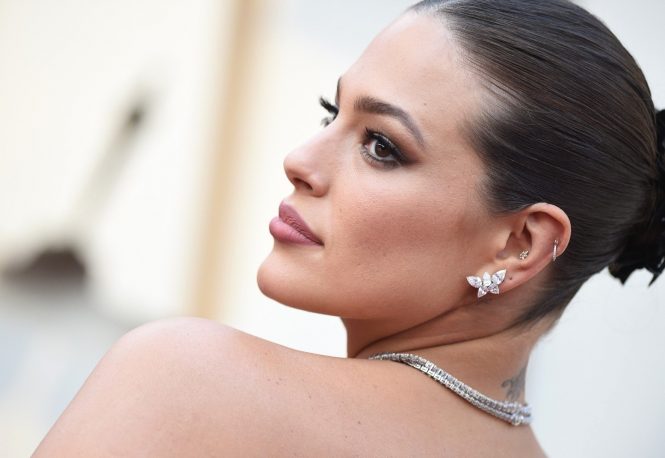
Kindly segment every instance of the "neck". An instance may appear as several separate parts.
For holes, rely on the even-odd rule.
[[[549,327],[551,323],[542,321],[529,328],[511,329],[512,320],[493,317],[489,320],[466,307],[462,307],[407,329],[395,330],[397,324],[388,320],[379,321],[343,319],[347,332],[347,349],[349,357],[366,358],[373,354],[383,352],[400,352],[413,353],[429,360],[466,384],[493,398],[524,402],[524,386],[526,369],[531,351],[540,337]]]

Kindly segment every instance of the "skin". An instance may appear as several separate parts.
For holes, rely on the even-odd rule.
[[[285,200],[294,207],[324,244],[320,247],[278,242],[258,270],[257,281],[262,293],[286,305],[341,317],[348,333],[348,358],[332,358],[292,350],[203,319],[171,319],[142,326],[121,339],[103,359],[36,451],[36,456],[193,455],[283,456],[543,456],[530,427],[513,427],[482,412],[410,367],[391,362],[366,360],[368,355],[383,351],[405,351],[419,354],[490,397],[525,402],[524,385],[529,353],[539,338],[553,323],[548,319],[522,330],[509,326],[531,301],[539,285],[547,279],[554,239],[559,240],[558,255],[564,253],[570,237],[570,222],[561,209],[543,202],[506,217],[491,214],[478,190],[486,169],[463,135],[461,126],[489,103],[475,75],[468,70],[458,46],[440,20],[408,13],[384,30],[340,80],[337,118],[284,160],[285,172],[295,189]],[[362,156],[361,149],[390,161],[387,149],[365,135],[365,128],[379,131],[397,145],[410,162],[386,169]],[[508,272],[500,293],[479,299],[464,277],[504,269]],[[398,107],[409,116],[421,139],[396,117],[359,110],[356,102],[366,96]],[[530,250],[527,259],[517,257],[524,250]]]

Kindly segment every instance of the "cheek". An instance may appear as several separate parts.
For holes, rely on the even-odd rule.
[[[436,208],[412,196],[406,195],[389,197],[367,193],[360,199],[356,199],[350,207],[339,211],[335,223],[335,242],[339,244],[339,252],[351,256],[357,255],[360,259],[371,260],[366,252],[371,252],[376,258],[395,257],[402,258],[410,253],[415,253],[424,250],[438,250],[454,229],[444,223],[455,219],[440,208]]]
[[[397,311],[409,304],[429,304],[440,308],[443,295],[451,297],[451,290],[463,284],[449,274],[455,270],[466,244],[465,201],[450,195],[440,188],[438,192],[425,191],[428,187],[412,183],[401,184],[382,179],[390,186],[355,186],[353,194],[340,193],[333,200],[348,203],[334,210],[331,242],[326,251],[326,269],[331,280],[331,290],[351,292],[356,299],[355,304],[363,309],[352,312],[367,314],[379,311],[383,314]],[[461,271],[458,276],[465,279]]]
[[[369,251],[379,258],[390,257],[409,258],[409,253],[426,253],[432,251],[434,256],[450,250],[449,244],[454,240],[459,241],[466,232],[468,205],[466,194],[459,194],[444,186],[430,186],[428,180],[389,179],[385,177],[379,177],[372,180],[356,181],[353,186],[341,186],[342,191],[331,200],[346,203],[336,207],[332,220],[333,250],[337,244],[340,250],[349,251],[348,255],[352,256],[356,253],[366,259],[365,252]]]

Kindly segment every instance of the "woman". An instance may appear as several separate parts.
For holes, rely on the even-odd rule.
[[[531,414],[522,388],[530,352],[540,337],[553,326],[568,302],[588,278],[605,267],[623,283],[636,268],[647,268],[656,279],[665,266],[665,214],[664,115],[655,111],[647,83],[636,63],[606,27],[583,9],[563,0],[458,0],[420,2],[386,28],[339,80],[335,102],[321,101],[329,116],[319,134],[287,156],[283,166],[295,190],[279,206],[279,216],[269,223],[275,246],[259,269],[257,280],[262,293],[289,306],[342,317],[348,336],[348,358],[334,358],[295,351],[202,319],[163,320],[136,329],[122,338],[105,356],[37,450],[36,455],[260,456],[543,456],[529,425]]]

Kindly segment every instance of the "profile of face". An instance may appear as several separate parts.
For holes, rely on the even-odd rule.
[[[400,319],[403,325],[421,322],[477,296],[464,277],[478,274],[478,259],[492,260],[496,253],[482,253],[486,246],[477,243],[496,221],[484,204],[479,190],[485,167],[463,136],[462,126],[479,108],[482,102],[477,79],[464,67],[457,47],[441,21],[425,15],[406,13],[380,33],[339,81],[335,103],[328,125],[284,159],[284,169],[295,190],[283,201],[295,209],[322,244],[300,244],[276,239],[272,251],[258,269],[257,280],[262,293],[284,304],[301,309],[353,319]]]

